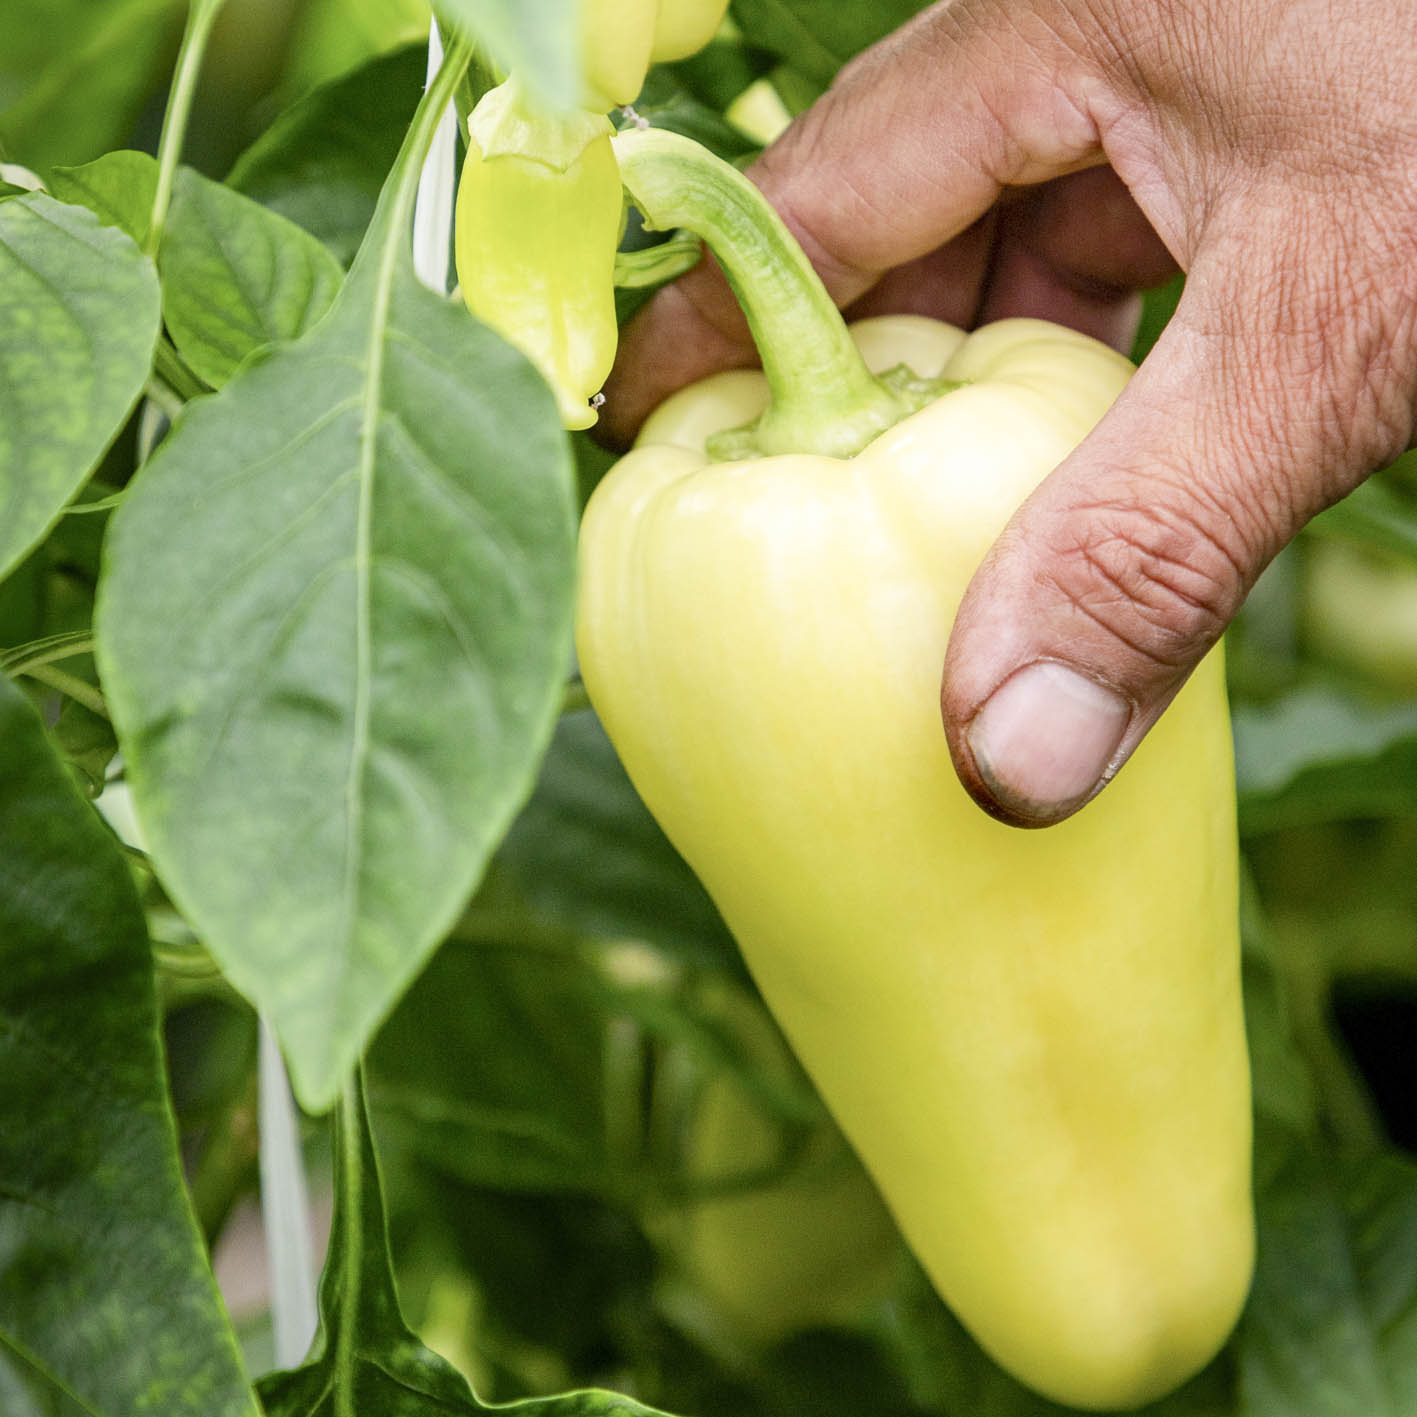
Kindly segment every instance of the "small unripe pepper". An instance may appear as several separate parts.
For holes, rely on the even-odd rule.
[[[583,100],[585,108],[603,110],[631,103],[640,92],[651,62],[673,62],[697,52],[713,37],[727,10],[728,0],[582,0],[579,11],[582,37],[582,69],[588,91]]]
[[[455,225],[455,258],[462,295],[471,311],[523,351],[538,367],[556,394],[566,428],[592,427],[597,415],[591,402],[613,365],[618,335],[614,303],[614,260],[622,226],[623,203],[606,110],[628,104],[639,93],[651,63],[686,57],[708,42],[725,14],[728,0],[581,0],[583,107],[569,112],[549,111],[532,102],[515,75],[483,96],[468,119],[469,143],[458,192]]]
[[[728,0],[659,0],[652,55],[653,62],[672,62],[689,57],[707,45],[718,29],[728,8]]]
[[[535,363],[556,393],[567,428],[586,428],[597,416],[589,400],[600,388],[613,362],[618,337],[614,304],[614,263],[623,213],[622,191],[607,117],[588,112],[567,115],[544,112],[528,101],[515,77],[485,95],[469,118],[469,143],[458,191],[455,225],[455,259],[462,295],[472,313],[502,334]]]
[[[615,139],[626,187],[656,226],[690,226],[708,239],[745,307],[766,370],[723,373],[670,398],[594,494],[583,521],[577,643],[587,691],[640,794],[718,903],[766,999],[940,1293],[999,1363],[1048,1397],[1083,1408],[1134,1408],[1173,1389],[1214,1356],[1238,1317],[1251,1277],[1250,1106],[1240,987],[1233,770],[1220,655],[1211,653],[1116,781],[1071,820],[1042,832],[1018,832],[984,816],[956,780],[938,717],[939,677],[954,614],[977,565],[1023,499],[1088,433],[1128,381],[1128,362],[1089,338],[1037,321],[1007,320],[970,334],[912,316],[862,322],[852,342],[800,252],[740,176],[670,133],[631,133]]]
[[[670,1295],[676,1280],[686,1281],[695,1301],[707,1303],[736,1343],[765,1348],[807,1329],[852,1323],[866,1306],[883,1298],[898,1273],[900,1237],[876,1190],[830,1117],[820,1109],[775,1107],[766,1102],[771,1087],[780,1096],[801,1096],[801,1069],[761,1008],[734,989],[710,989],[701,992],[696,1006],[737,1037],[751,1063],[757,1086],[721,1061],[699,1079],[680,1128],[687,1195],[650,1217],[650,1231],[670,1260]]]

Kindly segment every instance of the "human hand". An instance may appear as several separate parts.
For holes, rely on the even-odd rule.
[[[1417,402],[1417,109],[1411,97],[1417,29],[1392,5],[1356,0],[958,0],[937,5],[846,68],[833,88],[764,155],[752,174],[792,227],[838,302],[856,314],[909,310],[967,325],[1025,313],[1057,320],[1126,347],[1142,290],[1178,265],[1189,273],[1181,306],[1150,357],[1101,425],[1019,510],[977,573],[956,620],[945,663],[940,707],[958,775],[984,809],[1016,825],[1046,825],[1072,814],[1118,770],[1231,619],[1263,567],[1306,521],[1412,443]],[[658,295],[626,330],[602,421],[622,441],[669,391],[716,369],[755,362],[746,327],[720,274],[707,262]]]

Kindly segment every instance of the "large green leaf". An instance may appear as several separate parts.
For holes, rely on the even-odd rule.
[[[178,0],[5,0],[0,20],[0,155],[40,169],[53,164],[84,162],[125,140],[162,71],[180,26],[183,7]]]
[[[404,1149],[466,1182],[504,1190],[609,1191],[634,1181],[613,1168],[607,1146],[606,1040],[610,992],[604,972],[572,942],[536,934],[524,927],[502,938],[454,939],[445,943],[381,1031],[370,1055],[371,1096],[382,1128],[390,1127]]]
[[[152,265],[123,232],[101,226],[94,214],[35,192],[0,204],[0,409],[0,576],[10,569],[53,525],[122,426],[147,381],[160,325],[158,281]]]
[[[195,373],[214,387],[222,386],[249,353],[267,344],[291,341],[314,325],[328,309],[344,276],[339,262],[318,240],[294,223],[233,190],[184,167],[177,174],[172,205],[159,253],[165,320],[178,351]]]
[[[534,793],[505,840],[499,858],[532,904],[548,919],[567,928],[600,937],[645,939],[702,963],[741,975],[742,965],[731,937],[706,892],[664,835],[637,794],[593,711],[585,710],[561,718]]]
[[[1417,704],[1376,705],[1357,699],[1332,688],[1314,685],[1298,688],[1264,706],[1236,706],[1234,724],[1241,831],[1252,834],[1295,824],[1340,820],[1351,817],[1403,815],[1417,807]]]
[[[327,310],[344,274],[332,252],[302,227],[246,196],[182,166],[178,171],[158,258],[164,319],[175,346],[193,371],[214,387],[224,383],[246,355],[263,345],[290,341],[312,326]],[[57,169],[50,177],[51,192],[59,199],[89,208],[106,225],[117,226],[140,244],[147,238],[157,176],[156,160],[141,152],[115,151],[83,166]]]
[[[53,754],[37,717],[17,688],[0,677],[0,1368],[0,1391],[27,1392],[35,1412],[69,1412],[57,1390],[94,1417],[161,1413],[165,1417],[240,1417],[255,1411],[183,1190],[157,1035],[156,1005],[146,931],[132,879],[117,846]],[[5,1413],[27,1410],[7,1395]]]
[[[141,819],[163,880],[236,984],[275,1025],[299,1096],[312,1109],[327,1107],[375,1028],[453,921],[526,793],[554,721],[569,654],[574,512],[568,451],[551,396],[529,363],[455,304],[428,291],[413,275],[408,229],[420,153],[435,114],[424,106],[359,257],[330,314],[301,340],[247,363],[220,394],[191,403],[112,519],[97,616],[99,661]]]
[[[1240,1335],[1242,1410],[1246,1417],[1405,1417],[1417,1410],[1417,1167],[1392,1155],[1340,1161],[1295,1148],[1289,1161],[1260,1196],[1258,1209],[1260,1249],[1255,1285]]]
[[[116,150],[80,166],[55,168],[47,179],[50,192],[59,200],[88,208],[107,226],[115,226],[126,233],[141,247],[146,242],[150,227],[158,170],[156,160],[149,154],[131,150]]]
[[[301,0],[276,100],[305,93],[347,74],[376,56],[383,56],[409,44],[417,44],[425,56],[431,17],[429,0]]]
[[[781,56],[801,72],[823,84],[829,83],[844,63],[860,51],[899,27],[926,4],[928,0],[878,0],[872,4],[844,4],[839,0],[734,0],[733,14],[748,42]]]
[[[1364,547],[1380,549],[1409,562],[1417,562],[1417,503],[1388,477],[1380,476],[1370,479],[1310,523],[1309,533],[1352,542]],[[1409,455],[1391,470],[1409,475],[1417,468],[1417,457]]]
[[[312,232],[346,264],[353,256],[372,217],[382,187],[397,154],[426,79],[426,49],[419,44],[376,59],[352,73],[311,93],[284,113],[238,160],[227,177],[228,184]]]
[[[569,108],[576,106],[581,88],[578,22],[581,0],[436,0],[435,8],[465,32],[476,35],[490,49],[505,70],[515,69],[533,89],[555,106]]]
[[[1257,1119],[1296,1136],[1311,1136],[1317,1132],[1317,1103],[1313,1082],[1297,1043],[1291,1011],[1292,1004],[1277,974],[1276,957],[1278,947],[1248,869],[1243,871],[1240,910],[1243,946],[1243,995],[1248,1049],[1251,1063],[1253,1105]]]
[[[424,1346],[408,1329],[400,1313],[389,1256],[383,1197],[363,1099],[351,1091],[341,1108],[335,1175],[336,1202],[330,1256],[321,1287],[321,1332],[315,1359],[298,1370],[265,1378],[259,1387],[269,1417],[461,1417],[494,1410],[530,1417],[664,1417],[639,1403],[612,1393],[590,1390],[489,1408],[477,1399],[463,1376]]]

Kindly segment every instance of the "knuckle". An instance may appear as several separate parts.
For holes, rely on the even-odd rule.
[[[1248,578],[1246,550],[1211,530],[1214,518],[1169,497],[1144,506],[1101,503],[1083,506],[1068,521],[1069,530],[1052,545],[1043,576],[1051,590],[1062,595],[1081,616],[1166,678],[1185,672],[1220,636],[1242,600]]]

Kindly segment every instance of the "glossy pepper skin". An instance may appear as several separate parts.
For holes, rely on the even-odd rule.
[[[578,650],[589,694],[641,795],[714,897],[771,1007],[941,1294],[999,1363],[1051,1399],[1096,1410],[1135,1407],[1174,1388],[1214,1356],[1240,1313],[1252,1270],[1248,1067],[1241,1010],[1232,760],[1220,654],[1209,656],[1115,782],[1071,820],[1042,832],[1020,832],[985,817],[957,783],[939,720],[939,674],[954,614],[974,569],[1015,508],[1094,426],[1129,377],[1126,361],[1085,337],[1034,321],[1005,321],[971,334],[908,316],[865,322],[853,331],[869,365],[963,382],[844,459],[793,454],[712,464],[703,450],[707,436],[751,421],[768,398],[760,374],[722,373],[669,399],[595,493],[582,524]]]
[[[472,313],[503,335],[535,363],[556,393],[567,428],[586,428],[596,421],[589,399],[599,390],[613,363],[618,333],[614,305],[614,263],[624,204],[608,119],[596,114],[555,115],[536,111],[513,78],[484,96],[469,120],[469,142],[458,190],[455,220],[455,257],[461,294]]]
[[[601,111],[631,103],[641,91],[650,63],[678,61],[698,51],[713,37],[727,10],[729,0],[582,0],[580,7],[582,70],[586,84],[584,107]]]

